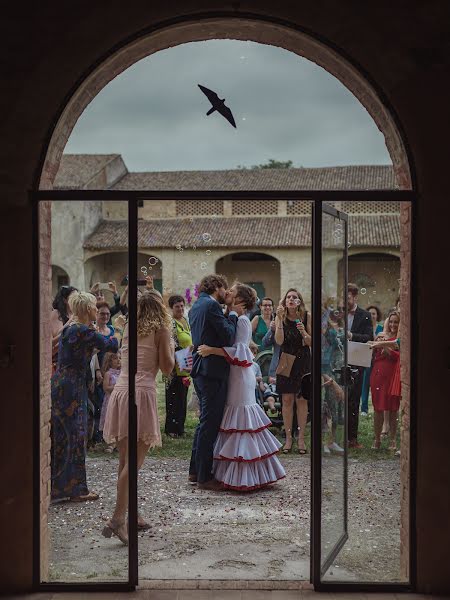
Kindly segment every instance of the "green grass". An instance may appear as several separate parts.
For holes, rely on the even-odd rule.
[[[165,413],[165,386],[160,373],[157,378],[157,396],[158,412],[162,437],[162,447],[155,448],[150,451],[151,456],[163,458],[174,458],[189,459],[191,455],[192,443],[194,432],[198,422],[195,412],[188,410],[185,425],[185,435],[181,438],[171,438],[164,433]],[[394,453],[388,450],[389,439],[382,439],[382,447],[378,452],[371,449],[373,441],[373,409],[369,402],[369,416],[365,417],[360,416],[358,441],[365,447],[360,450],[349,449],[348,458],[357,458],[361,460],[388,459],[394,459]],[[306,445],[310,454],[311,442],[311,430],[309,422],[305,434]],[[89,456],[97,458],[110,456],[101,450],[89,450]],[[279,429],[272,428],[272,433],[283,443],[283,437]],[[337,442],[342,445],[342,427],[338,427]],[[296,445],[294,442],[294,453],[284,455],[288,458],[299,457],[296,451]],[[399,448],[399,432],[397,438],[397,444]]]

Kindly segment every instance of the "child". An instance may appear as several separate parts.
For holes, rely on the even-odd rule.
[[[256,381],[255,395],[258,401],[259,395],[258,390],[264,393],[265,389],[265,386],[263,382],[261,369],[258,363],[254,360],[258,352],[258,345],[254,342],[250,340],[249,347],[251,352],[253,356],[252,367],[254,371],[255,375]]]
[[[258,401],[259,395],[259,389],[263,394],[263,400],[267,401],[270,410],[272,414],[277,413],[275,402],[278,397],[275,386],[276,378],[270,376],[268,384],[263,382],[261,369],[258,363],[253,360],[252,367],[255,373],[256,381],[256,385],[255,394]],[[252,353],[253,357],[256,357],[258,350],[258,346],[255,342],[251,341],[249,347]]]
[[[115,354],[110,352],[104,354],[102,367],[103,383],[104,397],[102,406],[99,427],[99,429],[102,433],[104,425],[108,402],[115,385],[120,374],[120,353]],[[114,449],[114,445],[108,445],[105,451],[111,453]]]
[[[264,384],[265,389],[264,392],[264,400],[267,401],[270,410],[272,414],[277,414],[277,410],[275,404],[275,402],[280,398],[276,390],[276,377],[269,377],[269,383]]]

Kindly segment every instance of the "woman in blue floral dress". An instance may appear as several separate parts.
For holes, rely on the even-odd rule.
[[[98,494],[88,491],[86,479],[85,462],[87,442],[88,403],[87,372],[94,348],[101,351],[118,352],[118,340],[114,337],[107,339],[93,328],[92,322],[96,320],[97,312],[95,296],[84,292],[76,292],[70,295],[70,307],[73,313],[72,324],[62,332],[59,344],[57,369],[51,380],[52,414],[51,419],[53,442],[51,467],[52,475],[52,500],[70,499],[72,501],[85,501],[98,499]]]

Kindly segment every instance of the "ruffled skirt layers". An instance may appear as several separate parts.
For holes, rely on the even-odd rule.
[[[249,491],[265,487],[285,477],[285,471],[276,455],[281,446],[279,442],[268,429],[271,422],[259,405],[255,404],[250,405],[230,406],[226,407],[219,434],[216,440],[214,448],[214,477],[227,488],[240,491]]]

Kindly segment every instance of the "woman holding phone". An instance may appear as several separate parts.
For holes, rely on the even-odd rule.
[[[292,433],[294,400],[296,405],[298,428],[298,454],[307,454],[304,437],[308,412],[307,400],[302,395],[302,379],[304,375],[310,372],[311,319],[311,315],[307,312],[302,295],[294,288],[289,288],[277,309],[275,324],[275,341],[280,347],[280,359],[277,369],[277,390],[282,396],[282,410],[286,439],[282,453],[291,452],[293,440]]]

